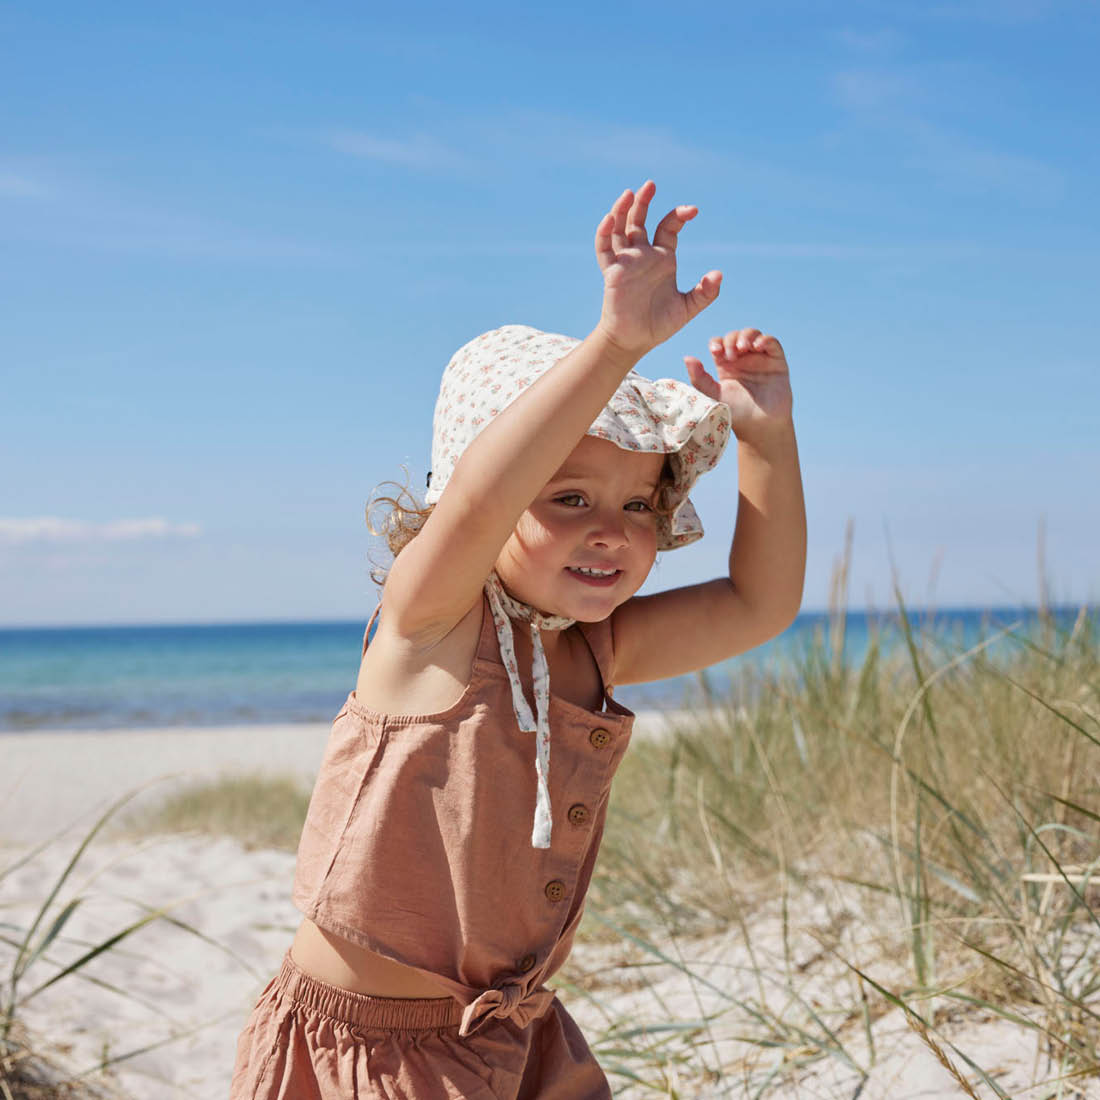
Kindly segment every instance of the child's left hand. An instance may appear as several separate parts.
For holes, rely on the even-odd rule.
[[[750,439],[791,422],[793,401],[788,367],[782,347],[774,337],[762,334],[756,329],[731,330],[724,338],[715,338],[709,343],[717,378],[708,373],[700,359],[685,356],[685,363],[692,384],[705,395],[727,405],[731,414],[731,428],[739,440]]]

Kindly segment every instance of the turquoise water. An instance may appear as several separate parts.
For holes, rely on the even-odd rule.
[[[0,629],[0,732],[40,729],[95,729],[149,726],[246,724],[330,721],[356,682],[363,623],[350,621],[211,625]],[[1010,624],[1017,624],[1016,638],[1034,636],[1039,621],[1035,609],[938,609],[934,615],[910,612],[911,625],[927,634],[930,650],[946,659]],[[785,633],[759,649],[707,670],[705,680],[719,694],[728,682],[730,671],[751,665],[772,667],[793,661],[819,631],[829,638],[827,614],[801,614]],[[902,643],[896,613],[848,613],[844,652],[849,661],[859,664],[874,631],[887,652]],[[617,688],[616,697],[631,707],[679,705],[699,696],[699,675]],[[1077,607],[1053,609],[1054,624],[1062,631],[1070,631],[1078,613]],[[995,658],[1013,653],[1021,643],[1011,638],[998,641],[988,652]],[[1100,608],[1087,611],[1095,629]]]

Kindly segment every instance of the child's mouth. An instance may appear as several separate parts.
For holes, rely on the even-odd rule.
[[[615,584],[622,574],[621,570],[590,569],[574,567],[567,567],[566,570],[570,576],[583,583],[598,587],[607,587]]]

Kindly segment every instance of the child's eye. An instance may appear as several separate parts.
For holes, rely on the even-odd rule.
[[[572,494],[563,494],[555,499],[557,503],[561,503],[571,507],[581,507],[585,502],[581,494],[574,493]]]
[[[643,512],[647,512],[652,510],[650,503],[644,500],[635,500],[628,503],[625,507],[629,510]]]

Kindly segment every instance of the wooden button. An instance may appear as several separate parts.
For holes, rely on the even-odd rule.
[[[566,891],[565,884],[558,880],[553,880],[546,884],[544,891],[546,897],[552,902],[558,902],[564,898]]]
[[[611,738],[609,731],[603,728],[596,728],[590,732],[589,738],[591,745],[598,749],[606,747]]]
[[[533,969],[536,962],[536,957],[533,953],[528,953],[518,960],[517,965],[517,969],[522,973],[526,973]]]
[[[575,804],[569,809],[567,817],[570,823],[576,826],[583,826],[588,822],[590,814],[588,808],[582,804]]]

